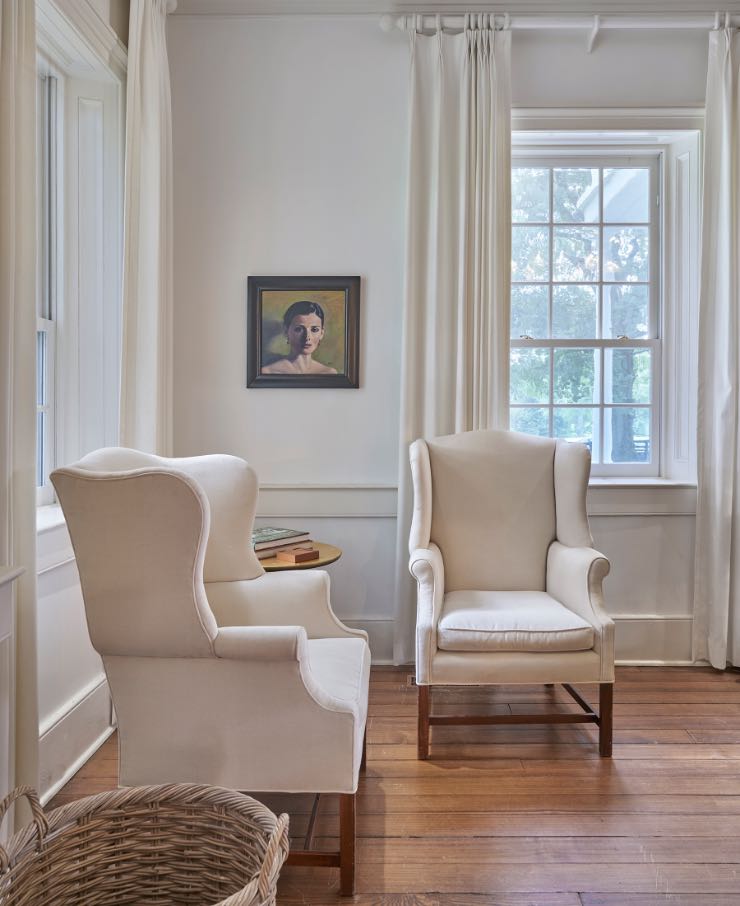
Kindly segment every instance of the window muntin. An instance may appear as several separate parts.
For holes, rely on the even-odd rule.
[[[515,157],[512,169],[511,429],[584,442],[591,448],[593,474],[657,475],[659,470],[659,373],[660,346],[658,335],[659,245],[659,156],[655,153],[625,157],[581,156]]]

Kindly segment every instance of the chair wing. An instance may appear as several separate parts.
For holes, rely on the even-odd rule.
[[[100,655],[125,655],[171,657],[212,657],[212,642],[218,630],[206,598],[202,578],[209,519],[208,501],[195,483],[185,475],[144,468],[122,473],[98,473],[77,468],[58,469],[51,476],[65,515],[79,569],[91,641]]]

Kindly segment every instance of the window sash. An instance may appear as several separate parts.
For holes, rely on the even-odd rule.
[[[662,212],[660,203],[661,153],[653,148],[640,153],[632,149],[624,153],[606,154],[586,148],[575,150],[571,148],[537,153],[513,150],[512,169],[529,167],[546,169],[581,168],[600,169],[599,188],[599,220],[587,223],[554,221],[553,176],[549,173],[549,219],[539,221],[512,221],[512,229],[519,226],[543,227],[548,229],[549,253],[549,280],[512,281],[511,286],[548,287],[548,334],[553,332],[553,289],[565,285],[594,286],[598,293],[596,338],[523,337],[510,339],[510,348],[591,348],[601,350],[597,401],[592,403],[554,403],[554,355],[550,355],[549,402],[537,404],[510,403],[511,409],[547,409],[549,432],[553,436],[554,411],[561,407],[598,410],[598,429],[594,432],[600,458],[604,457],[605,411],[614,408],[646,409],[650,411],[650,445],[651,461],[647,463],[623,463],[593,462],[592,469],[593,476],[656,476],[660,474],[661,406],[661,376],[660,297],[662,262],[660,241]],[[648,286],[648,338],[607,338],[602,336],[605,322],[605,289],[623,283],[604,279],[604,257],[603,238],[605,229],[624,226],[647,227],[649,248],[649,272],[647,281],[630,281],[629,285]],[[650,403],[606,403],[604,399],[605,349],[649,348],[651,352],[651,370]],[[557,229],[568,226],[597,228],[599,232],[599,262],[598,279],[590,281],[555,281],[553,270],[554,235]],[[649,222],[604,221],[604,168],[634,168],[649,169]]]

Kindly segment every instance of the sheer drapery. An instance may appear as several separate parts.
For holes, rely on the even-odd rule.
[[[701,274],[699,318],[698,456],[698,497],[696,531],[694,658],[707,659],[717,668],[724,669],[728,661],[740,667],[740,420],[737,413],[740,400],[740,76],[740,38],[737,29],[727,28],[710,33],[706,105]]]
[[[0,0],[0,527],[0,565],[23,567],[25,571],[16,584],[15,668],[15,763],[10,783],[38,786],[38,716],[36,650],[36,496],[35,459],[36,429],[36,210],[35,181],[36,143],[35,131],[36,65],[35,3],[24,0]],[[16,812],[17,825],[26,820],[22,809]]]
[[[510,31],[494,31],[492,15],[467,16],[462,34],[444,33],[439,26],[433,37],[411,31],[409,183],[402,381],[394,659],[400,664],[414,660],[415,594],[408,572],[406,555],[412,502],[408,447],[415,438],[508,425],[509,300],[510,260]]]
[[[175,0],[131,0],[128,58],[124,218],[123,325],[121,396],[121,444],[166,456],[172,452],[172,313],[173,279],[172,150],[171,99],[165,28],[167,13],[175,9]]]

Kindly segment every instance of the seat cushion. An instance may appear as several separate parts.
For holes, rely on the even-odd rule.
[[[438,647],[445,650],[464,651],[566,652],[592,649],[594,641],[594,632],[591,625],[546,593],[537,591],[483,591],[461,590],[445,594],[442,614],[437,627]]]

